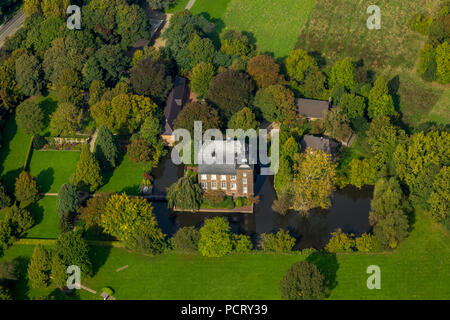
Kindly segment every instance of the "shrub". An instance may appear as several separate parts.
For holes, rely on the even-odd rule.
[[[212,206],[215,206],[219,204],[224,201],[225,197],[225,193],[221,190],[207,190],[203,195],[203,201]]]
[[[132,162],[133,162],[137,164],[144,163],[150,161],[151,159],[150,155],[151,149],[149,145],[145,140],[141,139],[135,139],[128,145],[127,150],[127,154]]]
[[[186,253],[197,252],[198,250],[198,246],[200,238],[200,232],[194,227],[181,227],[175,234],[172,239],[173,247],[176,252]]]
[[[356,241],[351,238],[353,235],[349,235],[345,233],[343,233],[341,229],[339,229],[335,232],[331,233],[332,236],[325,248],[327,251],[332,253],[339,252],[348,252],[353,250],[351,249],[355,246],[355,242]]]
[[[103,287],[101,291],[105,293],[109,296],[112,296],[114,294],[114,290],[112,288],[108,287]]]
[[[47,139],[44,137],[38,134],[35,134],[33,138],[33,149],[38,150],[42,149],[47,143]]]
[[[243,197],[238,197],[235,202],[235,205],[237,208],[242,207],[245,205],[245,200],[247,200]]]
[[[276,234],[269,234],[263,233],[260,240],[259,245],[264,251],[287,252],[291,251],[296,242],[295,238],[290,236],[289,231],[280,229]]]
[[[39,199],[39,194],[37,182],[31,174],[26,171],[22,171],[19,176],[16,180],[15,185],[15,196],[18,201],[27,203],[34,202]]]
[[[205,220],[204,225],[200,230],[199,251],[203,256],[212,257],[220,257],[225,255],[231,252],[233,247],[232,243],[232,239],[230,231],[230,227],[228,222],[225,218],[221,217],[214,218]]]
[[[321,273],[319,268],[315,265],[306,261],[301,261],[293,264],[289,269],[286,274],[280,282],[280,290],[282,299],[289,300],[316,300],[323,299],[326,294],[325,278]]]
[[[413,30],[423,35],[427,35],[428,34],[428,30],[430,26],[433,21],[433,18],[424,16],[423,14],[417,13],[409,20],[409,27]]]
[[[380,243],[376,237],[370,234],[366,233],[365,232],[362,236],[355,239],[356,243],[356,247],[358,251],[365,252],[375,252],[379,250],[380,248]]]
[[[163,253],[167,249],[167,244],[165,241],[161,231],[156,234],[150,229],[144,227],[131,234],[126,241],[126,247],[137,252],[145,254],[150,254],[155,255]]]
[[[246,253],[251,252],[251,251],[253,248],[253,244],[249,236],[240,234],[242,235],[235,235],[234,240],[234,250],[238,253]]]

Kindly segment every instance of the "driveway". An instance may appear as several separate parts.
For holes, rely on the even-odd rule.
[[[7,37],[14,34],[17,30],[21,28],[26,17],[25,13],[21,11],[19,11],[13,18],[6,23],[0,26],[0,47],[2,47],[4,42]]]

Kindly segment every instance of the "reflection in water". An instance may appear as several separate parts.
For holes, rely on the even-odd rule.
[[[359,235],[370,230],[368,219],[372,187],[366,187],[360,190],[353,187],[349,187],[336,191],[333,196],[331,209],[326,210],[314,209],[306,217],[296,212],[290,212],[284,217],[271,210],[271,206],[276,196],[273,186],[273,176],[258,176],[255,185],[255,189],[260,198],[260,202],[256,205],[254,214],[226,214],[181,212],[173,213],[167,206],[165,202],[154,202],[154,211],[163,232],[170,236],[174,234],[178,228],[186,226],[201,226],[205,218],[220,216],[227,217],[233,232],[249,234],[256,243],[259,234],[273,232],[281,228],[290,231],[291,235],[297,238],[295,249],[311,248],[322,248],[328,241],[331,233],[340,227],[344,232]],[[176,181],[183,173],[183,167],[173,165],[168,155],[159,167],[153,171],[155,178],[155,188],[157,194],[164,194],[166,188]]]

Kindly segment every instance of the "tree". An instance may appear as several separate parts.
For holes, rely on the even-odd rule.
[[[8,222],[12,229],[12,235],[19,237],[26,231],[30,229],[34,224],[34,220],[30,213],[26,210],[20,207],[15,204],[6,212],[5,216],[5,220]]]
[[[147,234],[151,234],[154,238],[163,239],[164,237],[153,213],[153,208],[151,204],[143,198],[133,198],[129,197],[124,194],[120,195],[111,195],[108,201],[105,208],[101,214],[101,221],[100,225],[104,228],[104,232],[113,236],[121,240],[126,241],[134,234],[138,234],[143,231]]]
[[[297,49],[292,51],[285,61],[286,69],[288,75],[291,79],[296,81],[300,83],[304,82],[307,76],[315,73],[319,71],[316,61],[310,56],[309,56],[307,52],[301,49]]]
[[[192,68],[200,63],[205,63],[209,64],[213,62],[213,59],[216,53],[216,51],[213,42],[208,38],[203,38],[196,34],[188,44],[187,48],[190,54],[190,64]]]
[[[301,155],[300,160],[296,168],[292,187],[294,192],[293,203],[293,207],[294,209],[303,213],[307,213],[311,208],[319,207],[324,209],[330,207],[330,196],[334,189],[334,183],[336,176],[336,164],[331,161],[330,155],[320,150],[313,150],[309,148]],[[308,185],[308,188],[303,187]]]
[[[83,239],[81,235],[77,233],[72,231],[68,231],[61,234],[57,238],[53,253],[54,255],[58,255],[60,259],[62,264],[66,266],[75,265],[79,267],[81,271],[83,276],[90,276],[92,273],[92,264],[89,257],[89,248],[87,242]]]
[[[75,186],[80,190],[84,190],[94,192],[102,183],[102,177],[100,173],[100,167],[98,162],[94,155],[90,151],[88,145],[83,145],[80,156],[75,173],[71,178],[71,183]]]
[[[67,9],[70,5],[70,0],[42,0],[41,6],[44,16],[48,18],[54,16],[62,18],[66,17],[66,13]]]
[[[183,227],[179,229],[175,234],[172,239],[173,247],[176,252],[187,253],[193,253],[198,251],[198,245],[200,238],[200,233],[195,227],[191,226],[192,227]]]
[[[212,64],[208,63],[201,62],[193,68],[189,75],[190,84],[192,91],[196,93],[200,97],[204,97],[207,93],[211,82],[214,77],[215,73],[214,67]]]
[[[129,64],[129,58],[124,55],[120,47],[116,45],[103,45],[95,54],[95,58],[103,74],[103,78],[97,79],[99,80],[103,79],[107,83],[113,83],[117,82],[124,73],[126,69]]]
[[[450,210],[450,166],[444,166],[436,176],[433,185],[433,190],[428,201],[430,205],[430,213],[434,220],[441,222],[443,222],[448,218]]]
[[[446,41],[436,47],[436,53],[437,77],[437,82],[444,84],[450,83],[450,47],[449,43]]]
[[[48,251],[42,245],[38,244],[35,248],[32,256],[30,260],[30,264],[28,268],[28,277],[31,282],[32,288],[43,288],[48,286],[50,279],[50,255]]]
[[[88,199],[85,206],[80,209],[80,218],[84,220],[86,228],[94,228],[96,229],[100,227],[101,223],[101,214],[105,209],[111,195],[103,192],[104,193],[97,193],[96,196],[92,197]]]
[[[224,115],[228,119],[236,112],[240,110],[245,106],[249,106],[253,95],[254,87],[252,79],[246,74],[234,70],[230,70],[219,74],[212,80],[211,85],[208,92],[207,99],[217,106]]]
[[[361,160],[357,159],[352,159],[347,168],[347,173],[348,183],[353,185],[359,189],[365,185],[371,185],[375,183],[377,171],[376,161],[375,158],[370,158],[366,159]]]
[[[161,9],[167,9],[171,7],[174,3],[174,0],[147,0],[147,1],[152,8],[160,10]]]
[[[89,106],[92,106],[98,103],[101,99],[103,95],[106,91],[106,87],[104,81],[102,80],[93,80],[90,85],[89,92]]]
[[[148,18],[145,12],[139,5],[135,4],[128,5],[126,2],[124,5],[120,5],[116,7],[116,19],[117,27],[116,31],[121,38],[120,44],[122,49],[125,50],[132,46],[140,39],[149,39],[150,37]]]
[[[393,101],[392,97],[389,95],[388,82],[382,74],[375,82],[374,86],[371,90],[369,96],[369,100],[368,113],[369,117],[373,119],[380,116],[386,116],[391,117],[397,115]]]
[[[244,107],[244,108],[233,115],[230,119],[228,123],[228,129],[241,129],[245,131],[249,129],[253,129],[257,130],[259,127],[259,122],[255,119],[255,115],[250,108],[246,107]]]
[[[54,254],[51,261],[51,280],[53,284],[59,288],[62,288],[66,286],[66,283],[68,275],[66,272],[68,266],[66,266],[61,258],[59,254]]]
[[[239,31],[233,30],[227,30],[222,34],[221,39],[221,51],[230,56],[238,56],[243,57],[248,55],[253,50],[253,46],[250,43],[249,37]]]
[[[164,64],[153,59],[149,58],[140,61],[135,68],[131,69],[130,80],[131,84],[135,92],[140,95],[145,95],[151,97],[151,99],[158,101],[163,101],[172,87],[172,78],[169,73],[169,71]]]
[[[177,117],[174,124],[175,128],[180,129],[184,129],[188,130],[191,134],[192,137],[194,133],[194,121],[202,121],[202,128],[203,132],[209,129],[213,129],[220,128],[220,118],[217,110],[213,108],[204,102],[191,102],[186,105],[180,112]]]
[[[253,244],[251,240],[250,236],[244,235],[243,234],[239,235],[234,235],[233,233],[233,250],[238,253],[247,253],[251,252],[253,248]]]
[[[324,298],[326,294],[325,279],[316,265],[306,261],[301,261],[293,264],[289,269],[286,274],[280,282],[280,290],[282,298],[286,300],[319,300]]]
[[[24,0],[24,10],[28,17],[36,13],[40,13],[41,11],[40,0]]]
[[[15,67],[16,71],[16,80],[23,93],[28,96],[38,95],[43,89],[44,85],[42,68],[41,64],[38,59],[32,55],[24,54],[17,58]]]
[[[433,180],[437,173],[445,166],[449,164],[450,140],[450,133],[444,131],[440,132],[434,130],[427,133],[421,132],[412,135],[408,140],[404,140],[396,146],[395,152],[393,155],[393,160],[397,175],[409,188],[411,200],[421,206],[426,208],[427,202],[433,189]]]
[[[356,85],[355,78],[355,67],[350,58],[344,58],[344,59],[337,61],[331,70],[329,80],[329,87],[332,88],[338,85],[343,85],[346,89],[350,90],[354,90]]]
[[[119,152],[115,138],[109,129],[105,125],[101,125],[98,130],[97,138],[95,143],[94,150],[95,157],[97,158],[102,168],[106,169],[110,168],[114,168],[117,166],[119,158]]]
[[[296,241],[294,237],[290,236],[289,231],[280,229],[276,234],[270,233],[271,234],[263,233],[259,242],[259,246],[265,251],[282,252],[290,252],[295,244]]]
[[[0,210],[11,205],[11,199],[6,190],[3,184],[0,181]]]
[[[0,65],[0,111],[9,111],[13,109],[22,99],[22,92],[15,78],[16,74],[15,65],[15,61],[18,55],[20,56],[24,51],[17,50],[12,53],[13,54]]]
[[[193,178],[189,177],[181,177],[177,182],[170,186],[167,190],[167,196],[168,204],[169,208],[176,207],[180,209],[199,209],[202,201],[202,191],[199,185],[195,182]]]
[[[22,171],[16,180],[15,185],[15,197],[19,202],[28,203],[36,202],[39,198],[39,192],[37,182],[31,174],[26,171]]]
[[[294,115],[296,110],[294,94],[291,90],[281,85],[273,85],[266,88],[262,88],[257,92],[254,103],[255,107],[260,109],[265,119],[270,122],[278,121],[282,121]]]
[[[140,164],[148,162],[151,160],[151,149],[149,145],[146,140],[140,139],[134,139],[127,147],[127,154],[131,161],[137,164]]]
[[[225,255],[231,252],[233,248],[232,239],[230,231],[230,227],[228,222],[225,218],[221,217],[217,217],[210,219],[205,219],[204,224],[200,229],[200,238],[198,246],[200,254],[207,257],[220,257]]]
[[[383,246],[391,248],[396,248],[401,241],[407,237],[409,225],[408,224],[408,218],[405,212],[404,197],[399,184],[394,178],[387,180],[382,178],[376,182],[374,192],[373,198],[371,202],[371,210],[369,216],[369,221],[377,238]]]
[[[325,247],[326,250],[331,253],[342,252],[352,252],[355,245],[355,240],[351,239],[353,235],[349,235],[343,232],[342,233],[342,229],[339,229],[335,232],[331,233],[332,237],[330,239],[328,243]]]
[[[435,81],[437,77],[436,72],[437,74],[436,52],[436,48],[431,44],[425,44],[423,48],[419,52],[419,60],[418,64],[417,71],[422,78],[426,81]]]
[[[350,120],[364,116],[366,106],[365,99],[352,93],[346,93],[341,96],[339,103],[339,106],[342,111]]]
[[[263,88],[267,87],[271,85],[279,84],[283,84],[286,82],[284,78],[280,73],[280,67],[271,56],[261,54],[250,59],[247,64],[247,72],[254,80],[259,88]]]
[[[343,111],[339,108],[332,108],[327,114],[324,120],[324,126],[325,132],[328,136],[340,141],[348,142],[353,133],[350,127],[350,120]]]
[[[97,125],[105,125],[114,133],[132,133],[139,128],[142,123],[147,117],[151,117],[158,108],[154,102],[147,97],[137,95],[133,95],[125,93],[120,93],[111,98],[111,100],[105,99],[106,92],[104,98],[98,103],[91,107],[90,112]]]
[[[52,113],[50,123],[50,130],[52,134],[56,136],[65,135],[69,135],[73,134],[80,128],[82,121],[83,115],[83,111],[77,107],[73,104],[69,103],[59,103],[57,109]]]
[[[58,214],[67,213],[75,213],[79,207],[79,203],[77,190],[75,186],[71,184],[67,183],[60,187],[58,193],[58,197],[56,203],[56,207]]]

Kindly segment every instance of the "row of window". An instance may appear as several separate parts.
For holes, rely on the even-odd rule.
[[[211,189],[216,190],[217,190],[217,183],[215,182],[211,182]],[[226,182],[222,182],[221,185],[221,189],[225,190],[229,189],[227,188],[227,184]],[[230,183],[230,190],[236,190],[236,183]],[[205,182],[201,182],[201,187],[204,189],[208,188],[207,187],[207,183]],[[248,191],[247,186],[244,186],[243,188],[243,192],[245,195]]]
[[[207,174],[202,174],[201,176],[201,180],[207,180],[208,176]],[[221,175],[220,177],[221,181],[226,181],[227,179],[227,175]],[[231,175],[230,178],[231,181],[235,181],[236,179],[236,175]],[[210,175],[212,181],[213,180],[217,180],[217,175]],[[245,177],[247,176],[246,173],[243,173],[243,177]]]

